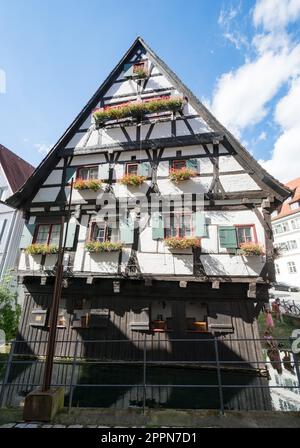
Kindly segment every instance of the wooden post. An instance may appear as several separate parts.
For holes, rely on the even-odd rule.
[[[48,339],[44,374],[42,388],[43,392],[50,390],[53,367],[53,360],[55,352],[55,346],[59,305],[61,294],[64,267],[63,262],[68,229],[73,187],[73,179],[71,185],[69,202],[68,207],[67,222],[64,215],[61,218],[61,223],[58,254],[57,267],[51,310],[50,315],[49,335]],[[66,230],[64,236],[64,228],[66,222]]]

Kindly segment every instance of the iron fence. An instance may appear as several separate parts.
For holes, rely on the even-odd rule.
[[[218,407],[223,415],[225,411],[224,395],[227,389],[256,389],[262,394],[264,390],[285,389],[296,391],[299,395],[299,406],[300,404],[300,378],[299,357],[289,349],[285,348],[284,351],[290,359],[290,368],[294,371],[295,383],[286,385],[279,384],[273,385],[267,381],[267,377],[260,374],[259,377],[266,379],[256,384],[243,383],[227,384],[223,379],[224,372],[229,372],[228,368],[230,367],[230,377],[234,377],[233,372],[236,368],[241,372],[251,365],[251,375],[254,374],[253,365],[256,369],[256,375],[271,365],[279,370],[287,367],[287,360],[282,360],[280,356],[280,345],[271,347],[266,339],[231,338],[230,343],[235,342],[239,344],[246,342],[265,344],[262,358],[246,360],[240,359],[236,360],[220,359],[220,343],[225,342],[217,337],[212,337],[200,339],[173,339],[172,343],[186,343],[186,350],[190,349],[187,345],[193,343],[199,344],[200,349],[203,343],[211,343],[214,353],[214,359],[171,360],[167,359],[154,360],[149,357],[148,340],[144,337],[140,359],[129,360],[119,359],[85,359],[78,356],[81,344],[99,344],[108,345],[112,344],[141,343],[141,339],[119,340],[58,340],[57,343],[75,344],[74,355],[70,358],[55,358],[54,365],[58,366],[67,365],[69,369],[64,381],[57,381],[58,377],[51,383],[53,387],[63,386],[68,389],[68,406],[70,410],[74,404],[74,388],[82,388],[86,390],[90,388],[97,388],[112,389],[121,388],[125,389],[134,388],[141,390],[142,398],[141,406],[144,411],[147,406],[147,390],[155,388],[188,389],[193,390],[197,388],[207,390],[216,390],[218,395]],[[27,344],[34,341],[26,341],[14,340],[11,344],[11,349],[6,360],[0,360],[0,373],[2,370],[2,378],[0,378],[0,407],[7,406],[10,391],[14,388],[25,388],[27,392],[41,386],[41,381],[26,379],[26,375],[18,375],[19,380],[15,380],[14,367],[19,366],[18,370],[25,371],[27,366],[40,373],[39,377],[42,378],[42,372],[45,362],[44,357],[29,357],[14,349],[21,344]],[[197,367],[213,369],[215,373],[216,383],[195,384],[187,382],[155,383],[148,381],[149,369],[154,366],[167,367]],[[142,370],[141,381],[137,383],[122,382],[118,383],[92,382],[79,382],[78,370],[76,375],[76,368],[82,366],[139,366]],[[290,344],[292,339],[276,338],[276,345],[279,341]],[[270,351],[279,353],[276,360],[271,358]],[[271,359],[266,358],[267,353]],[[160,340],[164,342],[168,340]]]

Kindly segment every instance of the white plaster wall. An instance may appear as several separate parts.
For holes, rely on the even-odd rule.
[[[41,188],[36,195],[32,201],[33,203],[38,202],[53,202],[55,201],[60,189],[60,187],[51,187],[47,188]]]
[[[126,80],[120,83],[116,83],[111,86],[103,96],[108,97],[118,95],[128,95],[136,94],[137,92],[137,83],[132,80]]]
[[[229,155],[227,156],[220,156],[219,159],[219,170],[222,172],[232,171],[236,171],[243,170],[243,168],[236,160],[233,156]]]
[[[260,188],[252,178],[247,174],[234,174],[236,175],[232,175],[220,176],[220,180],[223,187],[226,192],[236,192],[248,190],[251,191],[260,190]]]
[[[200,257],[204,268],[207,275],[220,276],[228,275],[235,276],[259,276],[263,267],[265,263],[265,256],[258,256],[246,257],[239,255],[217,254],[208,254],[206,255],[201,255]]]
[[[162,138],[166,138],[171,137],[171,122],[163,122],[161,123],[156,123],[152,131],[151,135],[151,139]]]
[[[45,181],[43,185],[54,184],[60,184],[62,180],[62,170],[56,170],[52,171]]]
[[[114,252],[98,253],[100,254],[86,252],[84,264],[84,271],[101,273],[104,274],[117,274],[119,252]]]

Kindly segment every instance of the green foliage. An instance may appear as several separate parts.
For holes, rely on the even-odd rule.
[[[33,243],[35,244],[32,244],[26,248],[26,253],[33,255],[40,255],[54,254],[58,253],[58,246],[54,245],[52,245]]]
[[[81,190],[90,190],[97,191],[101,188],[102,184],[102,181],[99,179],[91,179],[87,180],[79,179],[75,181],[74,186],[73,184],[74,189]]]
[[[109,108],[111,109],[98,110],[93,114],[97,124],[103,123],[108,120],[115,120],[129,117],[131,116],[135,118],[141,118],[144,114],[148,114],[170,110],[174,111],[182,108],[183,104],[183,98],[167,98],[144,102],[135,102],[127,104],[121,107]]]
[[[242,255],[249,256],[256,256],[263,255],[264,253],[263,249],[260,245],[256,243],[249,242],[247,243],[242,243],[240,246],[240,252]]]
[[[171,249],[181,249],[196,248],[200,247],[200,241],[198,238],[188,237],[170,237],[165,239],[165,245]]]
[[[187,180],[197,175],[198,174],[194,171],[188,168],[182,167],[184,168],[178,169],[172,169],[169,176],[172,181],[177,184],[178,183],[182,181]]]
[[[21,308],[17,301],[17,295],[14,291],[13,293],[11,284],[12,280],[12,275],[7,275],[0,283],[0,329],[4,331],[6,336],[6,340],[8,341],[16,337],[16,335],[21,312]]]
[[[132,186],[140,186],[147,178],[144,176],[132,174],[128,174],[130,175],[124,175],[120,181],[121,184]]]
[[[108,241],[102,242],[92,241],[90,241],[86,243],[86,250],[93,253],[109,252],[120,251],[122,248],[122,243],[120,242],[112,242]]]

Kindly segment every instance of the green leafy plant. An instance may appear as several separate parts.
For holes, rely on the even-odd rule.
[[[187,180],[197,175],[197,173],[189,168],[183,167],[184,168],[176,169],[171,169],[169,177],[174,183],[178,183],[182,181]]]
[[[246,242],[248,243],[244,243],[240,244],[240,253],[243,255],[250,256],[252,255],[257,256],[265,254],[263,249],[259,244],[250,242]]]
[[[179,97],[172,97],[170,98],[162,98],[154,100],[128,103],[122,106],[112,107],[101,109],[96,110],[93,115],[97,124],[103,123],[109,120],[114,120],[121,119],[129,117],[140,118],[145,114],[149,114],[159,112],[171,110],[171,111],[180,110],[183,106],[183,99]]]
[[[112,242],[108,241],[102,242],[92,241],[88,241],[90,242],[87,242],[85,247],[88,252],[94,253],[111,252],[120,251],[122,248],[122,243],[120,242]]]
[[[0,284],[0,329],[5,332],[5,336],[7,341],[14,339],[17,333],[18,325],[21,313],[21,308],[17,301],[17,294],[13,291],[12,287],[13,275],[10,273],[4,277]]]
[[[101,188],[102,184],[102,181],[99,179],[90,179],[86,180],[82,179],[78,179],[74,182],[73,187],[74,189],[81,190],[90,190],[97,191]]]
[[[132,174],[127,174],[129,175],[125,175],[118,181],[124,185],[135,186],[140,186],[147,178],[144,176]]]
[[[26,248],[26,253],[33,255],[43,254],[42,255],[54,254],[58,253],[58,246],[56,245],[50,245],[44,244],[34,243],[32,244]]]
[[[138,78],[144,78],[148,77],[148,71],[143,68],[139,68],[134,70],[133,77]]]
[[[198,238],[190,237],[169,237],[164,240],[165,243],[168,248],[173,249],[181,249],[196,248],[200,247],[200,241]]]

